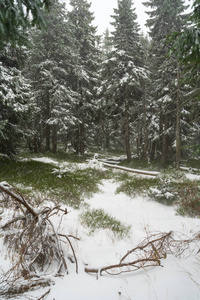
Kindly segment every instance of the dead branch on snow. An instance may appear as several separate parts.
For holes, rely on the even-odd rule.
[[[168,254],[181,255],[185,250],[189,248],[190,243],[196,240],[199,240],[199,236],[195,236],[195,237],[191,239],[187,239],[182,240],[175,237],[176,233],[171,231],[167,233],[159,233],[153,234],[146,239],[140,244],[126,253],[121,259],[119,263],[112,265],[105,266],[99,269],[95,268],[90,268],[86,267],[85,272],[89,273],[93,273],[102,275],[103,271],[110,275],[119,275],[123,273],[131,272],[150,267],[158,266],[162,267],[161,260],[166,258]]]
[[[13,268],[6,273],[4,277],[0,279],[0,295],[19,293],[26,291],[37,286],[51,285],[51,281],[47,275],[48,273],[54,276],[60,276],[68,273],[67,259],[63,249],[63,239],[65,239],[65,244],[68,244],[72,251],[76,268],[76,272],[78,272],[78,265],[75,251],[71,242],[71,238],[78,238],[68,235],[60,234],[55,227],[50,218],[55,214],[61,213],[65,215],[69,212],[67,210],[63,210],[60,206],[50,207],[35,208],[31,205],[30,200],[25,199],[20,193],[4,181],[0,185],[0,190],[3,194],[3,199],[1,202],[1,206],[10,207],[14,207],[13,214],[9,220],[1,226],[1,232],[4,237],[4,242],[8,248],[9,254],[13,263]],[[10,197],[4,197],[5,195]]]

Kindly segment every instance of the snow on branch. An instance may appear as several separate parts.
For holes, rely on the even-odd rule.
[[[176,239],[176,232],[171,231],[167,233],[160,233],[153,234],[146,239],[140,244],[126,253],[117,264],[101,267],[100,269],[96,268],[90,268],[86,267],[85,270],[86,273],[93,273],[102,275],[103,271],[110,275],[119,275],[123,273],[126,273],[135,271],[149,267],[159,266],[162,267],[161,260],[166,258],[168,254],[171,254],[179,256],[187,249],[189,248],[190,243],[200,239],[198,235],[191,239]]]
[[[60,212],[64,215],[68,214],[68,210],[63,210],[59,205],[52,208],[47,206],[35,209],[30,203],[30,199],[25,199],[19,192],[6,182],[0,182],[0,192],[2,192],[2,196],[1,204],[10,209],[14,207],[13,214],[12,216],[9,211],[10,219],[3,224],[0,229],[9,253],[13,266],[0,280],[0,295],[4,295],[20,293],[39,286],[46,286],[51,285],[51,281],[52,276],[61,276],[68,273],[67,259],[66,250],[63,245],[68,244],[72,252],[73,261],[70,256],[70,260],[76,263],[76,272],[78,272],[78,265],[76,255],[70,238],[77,238],[70,235],[65,235],[58,232],[51,219],[52,216]],[[2,217],[2,221],[4,221],[3,216]]]

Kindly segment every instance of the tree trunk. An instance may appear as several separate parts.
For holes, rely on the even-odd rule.
[[[57,151],[57,127],[58,126],[54,125],[52,127],[52,149],[55,154]]]
[[[180,86],[180,69],[178,66],[177,75],[177,100],[176,123],[176,168],[179,169],[180,167],[180,161],[181,149],[180,151],[181,145],[181,103]]]
[[[85,130],[84,125],[82,122],[80,125],[79,142],[79,153],[82,155],[84,155],[85,149]]]
[[[144,92],[143,103],[143,127],[144,143],[142,157],[146,160],[147,160],[148,148],[148,134],[147,123],[147,119],[146,102],[146,92]]]
[[[155,158],[156,145],[156,141],[153,141],[151,146],[150,157],[150,161],[153,161]]]
[[[128,103],[126,103],[125,108],[125,118],[124,122],[125,132],[125,145],[127,157],[127,159],[130,163],[131,160],[131,156],[130,143],[130,136],[129,119],[129,107]]]
[[[40,152],[44,152],[44,125],[42,121],[39,125],[39,148]]]
[[[50,128],[49,124],[46,124],[46,128],[45,133],[46,143],[45,150],[48,151],[50,150]]]
[[[49,95],[47,95],[46,104],[46,124],[45,133],[46,145],[45,150],[48,151],[50,150],[50,124],[49,126],[48,121],[50,118],[50,104]]]
[[[168,115],[165,115],[164,118],[164,133],[163,140],[162,155],[162,162],[164,165],[167,161],[168,157],[168,148],[169,144],[168,142],[169,140],[168,133],[166,133],[167,130],[169,126],[168,125],[169,121],[168,123]]]

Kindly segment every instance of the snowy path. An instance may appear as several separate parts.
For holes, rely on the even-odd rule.
[[[79,276],[75,274],[72,269],[69,275],[62,279],[58,279],[49,296],[48,299],[63,300],[69,299],[78,300],[121,300],[125,299],[138,300],[188,300],[190,299],[195,300],[200,299],[200,261],[192,256],[187,258],[176,258],[172,256],[168,256],[166,260],[162,261],[163,267],[155,267],[151,269],[143,270],[118,277],[102,276],[97,281],[94,275],[89,275],[84,273],[84,265],[80,266]],[[157,203],[149,201],[141,197],[131,199],[123,194],[115,194],[117,184],[112,182],[112,180],[104,180],[101,188],[101,192],[96,194],[86,202],[93,208],[102,208],[116,218],[132,226],[131,237],[123,240],[117,240],[109,230],[101,230],[97,231],[91,236],[86,235],[86,231],[78,222],[78,216],[77,212],[73,222],[78,227],[77,230],[81,239],[77,248],[80,261],[87,263],[91,267],[97,267],[118,262],[121,256],[131,249],[146,237],[146,233],[150,231],[163,231],[167,232],[171,230],[178,231],[188,235],[192,235],[200,229],[200,219],[195,219],[185,218],[177,216],[173,207],[167,207]]]
[[[89,267],[98,267],[119,262],[121,257],[145,238],[147,234],[152,231],[158,231],[167,232],[171,230],[180,232],[190,236],[200,230],[200,219],[184,218],[176,215],[175,209],[146,199],[141,197],[137,197],[132,199],[124,194],[115,194],[118,184],[111,180],[104,180],[100,186],[101,192],[94,195],[91,199],[87,199],[86,202],[92,208],[102,208],[107,212],[124,223],[131,226],[131,231],[130,236],[122,240],[117,239],[110,230],[98,230],[89,236],[89,229],[85,228],[80,224],[79,219],[80,211],[76,210],[70,209],[71,212],[64,217],[62,225],[60,229],[64,232],[80,237],[80,241],[74,243],[75,250],[79,261],[79,274],[75,274],[75,268],[73,264],[69,264],[69,274],[62,278],[54,278],[56,284],[51,287],[51,293],[44,299],[51,300],[138,300],[200,300],[200,257],[196,256],[177,258],[171,255],[161,262],[164,267],[155,267],[134,272],[119,276],[113,276],[103,275],[96,279],[95,275],[89,275],[84,272],[84,267],[86,263]],[[45,290],[27,293],[32,300],[35,296],[39,297]],[[53,222],[59,222],[56,215]],[[22,300],[28,299],[23,296],[18,298]],[[6,263],[2,258],[0,263]]]

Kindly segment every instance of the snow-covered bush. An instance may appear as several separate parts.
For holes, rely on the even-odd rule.
[[[148,192],[148,194],[149,198],[156,201],[166,205],[172,205],[174,202],[179,200],[179,196],[177,184],[183,181],[185,177],[183,172],[177,171],[173,169],[160,174],[158,178],[158,183],[156,187],[151,187]]]

